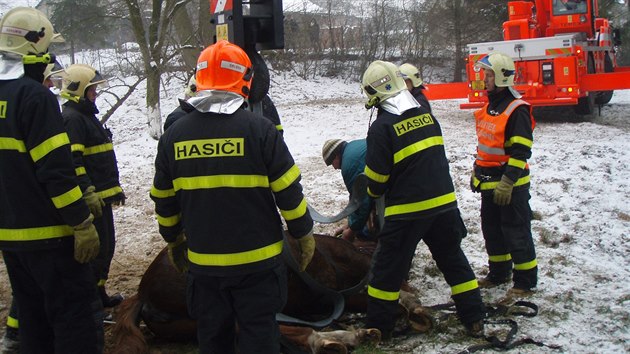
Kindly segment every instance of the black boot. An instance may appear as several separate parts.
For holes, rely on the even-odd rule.
[[[112,296],[107,295],[106,291],[104,286],[99,286],[98,289],[99,294],[104,308],[110,308],[114,307],[118,305],[122,302],[124,298],[121,294],[117,293]]]

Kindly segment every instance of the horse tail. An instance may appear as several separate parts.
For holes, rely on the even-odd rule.
[[[138,294],[126,299],[117,307],[116,316],[116,323],[112,331],[114,343],[114,347],[110,354],[149,354],[148,346],[143,334],[139,327],[140,319],[140,312],[143,306],[143,302],[139,298]]]

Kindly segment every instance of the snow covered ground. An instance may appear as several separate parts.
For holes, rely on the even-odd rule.
[[[618,91],[597,117],[590,121],[579,121],[557,109],[538,113],[533,153],[530,163],[532,174],[531,205],[535,214],[533,229],[540,271],[538,292],[529,300],[540,306],[539,315],[532,318],[518,317],[519,329],[516,339],[526,337],[548,344],[561,346],[560,353],[630,353],[630,196],[630,91]],[[342,209],[348,198],[339,172],[325,166],[320,155],[322,143],[328,138],[358,139],[366,137],[371,112],[365,110],[358,83],[322,78],[306,82],[289,74],[273,73],[270,93],[282,117],[286,141],[302,173],[306,197],[320,212],[332,214]],[[123,186],[128,197],[127,204],[115,210],[118,243],[109,288],[133,293],[142,271],[164,245],[158,233],[149,194],[153,173],[153,161],[157,143],[145,133],[143,87],[107,123],[113,131]],[[469,175],[476,144],[472,112],[459,110],[459,101],[432,101],[433,110],[443,129],[446,148],[462,214],[469,232],[462,244],[475,272],[481,277],[488,271],[479,220],[479,196],[468,189]],[[390,352],[457,352],[479,342],[463,336],[461,327],[456,323],[449,328],[426,335],[406,336],[383,348]],[[420,299],[427,306],[449,302],[449,290],[425,246],[419,244],[412,272],[412,285],[420,290]],[[174,84],[164,93],[163,116],[176,106],[176,97],[183,96],[183,88]],[[494,302],[503,296],[508,286],[482,291],[485,301]],[[514,350],[526,353],[549,352],[553,349],[525,345]],[[316,225],[316,232],[331,233],[338,225]]]

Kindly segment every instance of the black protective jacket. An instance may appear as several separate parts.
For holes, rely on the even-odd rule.
[[[58,246],[63,242],[73,243],[73,229],[70,225],[78,225],[89,217],[89,210],[82,198],[82,193],[77,184],[70,149],[69,139],[64,129],[63,122],[57,101],[54,95],[40,83],[32,79],[24,77],[18,79],[0,81],[0,249],[5,250],[44,249]]]
[[[188,243],[191,271],[218,276],[242,275],[272,268],[281,262],[283,227],[278,210],[284,219],[290,234],[297,238],[304,236],[312,229],[313,222],[308,212],[300,183],[301,175],[281,135],[270,122],[246,110],[238,109],[234,114],[201,113],[196,110],[182,117],[166,131],[159,141],[155,165],[156,171],[150,197],[155,201],[160,233],[167,242],[173,242],[181,231],[185,231]]]
[[[87,187],[94,186],[98,195],[108,203],[124,199],[123,191],[119,182],[119,175],[116,158],[110,136],[95,115],[98,111],[93,103],[81,98],[79,103],[70,100],[64,104],[62,112],[66,129],[72,145],[72,153],[75,164],[75,168],[81,190],[85,191]]]
[[[410,219],[432,216],[444,211],[457,207],[453,183],[450,175],[440,126],[438,122],[424,106],[407,110],[401,115],[395,115],[379,108],[377,118],[369,129],[367,139],[366,174],[369,179],[367,192],[373,197],[385,196],[385,218],[393,220]]]

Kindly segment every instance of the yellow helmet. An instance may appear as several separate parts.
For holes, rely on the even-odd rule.
[[[394,63],[377,60],[370,64],[363,75],[362,82],[362,89],[368,100],[366,104],[366,108],[370,108],[375,106],[407,88],[406,84],[398,67]]]
[[[76,101],[85,96],[85,91],[89,86],[101,84],[107,82],[98,71],[89,65],[83,64],[73,64],[66,69],[66,75],[63,80],[61,96],[64,98],[71,100]]]
[[[495,86],[500,87],[509,87],[514,86],[515,68],[515,64],[511,57],[501,52],[492,52],[479,60],[474,66],[492,70],[495,75]]]
[[[52,24],[44,14],[35,8],[25,7],[17,7],[12,9],[4,15],[0,21],[0,51],[11,52],[23,56],[34,56],[46,54],[50,43],[59,39],[60,35],[55,33]]]
[[[409,79],[411,82],[413,87],[418,87],[422,85],[423,83],[420,73],[416,66],[413,65],[409,63],[403,63],[399,68],[405,79]]]

